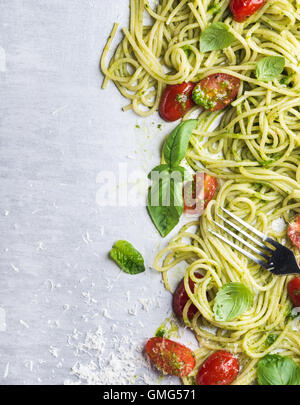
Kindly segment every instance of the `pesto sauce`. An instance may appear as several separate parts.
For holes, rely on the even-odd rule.
[[[178,331],[179,329],[177,325],[172,318],[166,318],[162,324],[158,327],[155,333],[155,336],[158,337],[170,338],[173,337],[178,337]]]
[[[211,109],[215,107],[216,105],[216,101],[215,101],[204,92],[199,85],[195,87],[192,97],[194,102],[199,105],[206,109]]]

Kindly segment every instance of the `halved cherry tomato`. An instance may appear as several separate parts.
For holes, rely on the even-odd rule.
[[[222,109],[229,105],[236,97],[238,93],[240,86],[240,79],[230,75],[222,73],[217,73],[209,76],[201,80],[194,88],[192,97],[195,104],[202,106],[205,109],[211,111],[217,111]]]
[[[194,369],[196,362],[194,353],[190,349],[185,346],[171,340],[165,338],[159,337],[154,337],[149,339],[146,345],[145,349],[147,354],[151,360],[155,363],[156,367],[164,373],[181,377],[187,376]]]
[[[195,84],[191,82],[179,84],[173,85],[168,85],[164,91],[161,99],[159,111],[160,115],[164,120],[172,122],[177,120],[181,118],[192,108],[194,104],[192,99],[192,95]]]
[[[295,219],[288,227],[288,234],[290,239],[295,246],[300,249],[300,214],[298,215],[297,215]]]
[[[173,295],[173,310],[176,315],[180,318],[182,318],[183,311],[186,304],[189,299],[189,297],[186,291],[184,284],[184,278],[178,285]],[[197,307],[193,304],[191,304],[188,310],[188,316],[189,320],[193,320],[192,319],[197,312],[198,311]],[[194,292],[195,283],[190,279],[189,280],[189,286],[192,292]],[[202,278],[203,276],[198,273],[194,273],[197,278]]]
[[[188,182],[185,186],[183,190],[184,204],[184,212],[196,215],[198,214],[200,215],[207,206],[209,202],[213,199],[215,193],[218,186],[218,180],[210,175],[204,174],[204,181],[202,172],[198,172],[194,177],[193,182]]]
[[[231,0],[230,4],[230,8],[232,13],[234,17],[234,20],[238,22],[242,22],[246,20],[247,18],[251,16],[257,11],[265,4],[266,0]]]
[[[239,362],[237,358],[231,353],[226,351],[218,351],[208,357],[199,370],[197,375],[196,380],[197,385],[230,385],[236,378],[239,372]]]
[[[291,300],[296,307],[300,307],[300,277],[294,277],[288,284],[288,292]]]

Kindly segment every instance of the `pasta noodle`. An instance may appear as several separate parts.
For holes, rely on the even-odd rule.
[[[299,320],[290,318],[291,304],[287,295],[287,284],[289,277],[274,276],[212,235],[209,230],[219,231],[212,221],[223,222],[217,215],[221,207],[226,207],[258,229],[291,248],[291,244],[286,239],[286,226],[280,231],[273,229],[273,221],[284,220],[286,225],[300,210],[300,2],[284,0],[267,1],[264,6],[244,23],[236,23],[228,10],[229,0],[161,0],[151,7],[148,1],[130,0],[130,29],[123,29],[124,37],[107,67],[107,56],[117,29],[116,24],[102,56],[101,67],[105,77],[103,88],[112,79],[120,91],[130,101],[125,110],[132,109],[141,116],[150,115],[158,109],[162,92],[166,85],[191,81],[196,82],[213,73],[226,73],[241,79],[241,85],[237,99],[222,113],[200,112],[196,107],[189,111],[183,119],[199,114],[198,126],[193,132],[186,158],[187,162],[194,171],[203,171],[220,179],[222,183],[216,199],[210,202],[201,218],[186,225],[156,257],[154,267],[162,273],[166,288],[170,289],[168,273],[180,263],[185,263],[185,287],[190,299],[185,307],[183,316],[185,324],[193,328],[199,343],[196,355],[198,367],[213,351],[225,349],[238,354],[242,365],[242,371],[233,384],[255,384],[257,361],[268,353],[278,352],[291,357],[300,365]],[[214,319],[213,300],[219,288],[227,282],[243,282],[255,295],[253,307],[233,321],[219,322]],[[201,53],[199,49],[200,34],[210,22],[225,21],[236,40],[233,45],[223,50]],[[254,77],[258,60],[270,55],[284,56],[286,62],[284,74],[271,82],[263,82]],[[188,308],[193,303],[199,310],[191,322],[187,317]],[[183,379],[186,384],[194,383],[197,366],[191,376]],[[143,18],[145,10],[151,18],[149,25],[144,25]],[[196,283],[194,293],[189,287],[189,277]],[[267,345],[269,335],[274,335],[277,340]],[[195,272],[203,274],[202,280],[194,276]],[[300,260],[299,251],[295,250],[296,257]]]

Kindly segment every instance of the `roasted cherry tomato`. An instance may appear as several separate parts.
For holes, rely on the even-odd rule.
[[[192,108],[194,104],[192,99],[192,95],[195,84],[191,82],[173,85],[168,85],[164,91],[161,99],[159,111],[162,118],[167,121],[175,121],[181,118]]]
[[[288,227],[288,234],[290,239],[295,246],[300,249],[300,214],[298,215],[297,215],[295,219]]]
[[[294,277],[288,284],[288,292],[291,300],[295,306],[296,307],[300,307],[300,277]]]
[[[236,97],[238,93],[240,86],[240,80],[233,76],[227,74],[221,73],[217,73],[209,76],[201,80],[195,87],[193,91],[192,97],[195,104],[202,106],[204,109],[212,111],[217,111],[222,109],[229,105]]]
[[[183,191],[184,203],[184,212],[192,214],[201,214],[208,204],[213,198],[215,194],[216,190],[218,186],[218,180],[210,175],[204,174],[204,185],[203,182],[203,173],[199,172],[194,176],[193,182],[188,182],[185,186]]]
[[[166,374],[174,375],[180,377],[184,377],[188,375],[194,369],[196,361],[194,353],[188,348],[178,343],[168,339],[160,337],[154,337],[149,339],[147,343],[145,348],[146,352],[149,357],[154,363],[159,370]]]
[[[218,351],[208,357],[199,370],[197,375],[196,380],[197,385],[230,385],[236,378],[239,372],[239,364],[238,360],[232,353],[225,351]]]
[[[242,22],[246,20],[247,18],[251,16],[257,11],[265,4],[266,0],[231,0],[230,4],[230,8],[232,13],[234,17],[234,20],[238,22]]]
[[[186,304],[189,299],[189,297],[185,289],[184,282],[184,280],[181,280],[181,281],[178,285],[173,295],[173,310],[176,315],[180,318],[182,318],[183,311]],[[193,320],[192,319],[197,312],[197,307],[193,304],[191,304],[188,310],[188,316],[189,320]],[[194,292],[195,283],[190,279],[189,280],[189,286],[192,292]],[[196,278],[202,278],[202,275],[195,273]]]

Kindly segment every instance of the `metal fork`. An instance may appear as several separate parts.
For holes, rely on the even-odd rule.
[[[300,274],[300,269],[297,263],[294,253],[289,249],[261,232],[226,209],[222,208],[223,211],[237,222],[253,233],[263,241],[259,240],[231,221],[218,214],[215,214],[227,224],[249,239],[262,249],[262,251],[247,241],[224,226],[213,220],[214,224],[240,242],[261,257],[261,259],[219,234],[211,230],[210,231],[213,235],[220,239],[250,259],[276,275]],[[268,243],[270,246],[265,245],[262,241]]]

